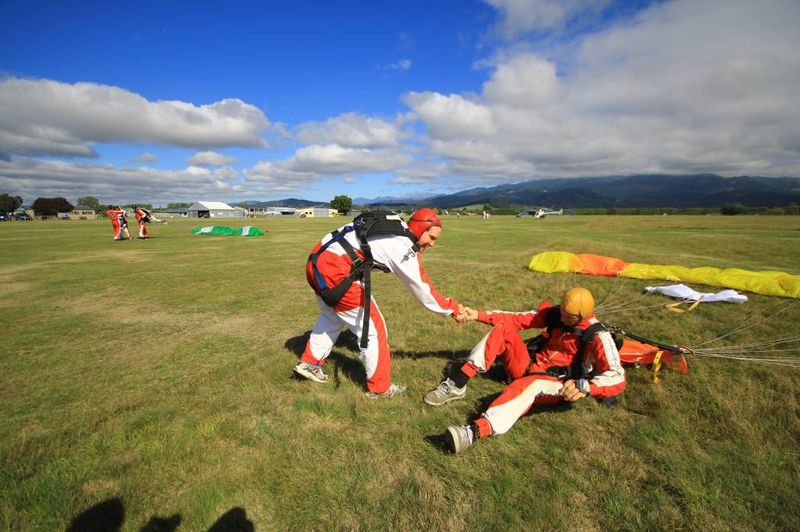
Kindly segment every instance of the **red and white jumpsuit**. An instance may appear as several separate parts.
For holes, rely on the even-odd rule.
[[[398,277],[415,298],[427,309],[442,316],[455,315],[458,311],[458,304],[454,299],[441,296],[435,289],[427,275],[421,261],[421,254],[412,249],[412,242],[408,237],[395,235],[375,235],[367,238],[374,261],[383,266]],[[346,327],[360,339],[363,319],[363,284],[357,280],[349,289],[338,303],[332,309],[317,295],[320,313],[301,359],[305,363],[319,365],[324,363],[340,333]],[[375,393],[384,393],[391,386],[391,363],[386,324],[373,296],[370,302],[370,318],[367,348],[362,348],[360,354],[365,366],[368,390]],[[352,262],[344,248],[338,242],[329,246],[317,259],[317,267],[328,287],[333,287],[350,274]],[[353,230],[344,235],[358,256],[363,258],[358,237]],[[307,279],[312,288],[318,288],[310,260],[306,269]],[[329,234],[314,247],[312,253],[316,252],[333,237]],[[344,226],[338,230],[343,232]]]
[[[479,311],[478,321],[495,326],[472,351],[462,371],[473,374],[487,371],[499,355],[506,370],[510,383],[476,423],[480,437],[507,432],[519,418],[529,411],[533,405],[554,405],[564,400],[560,394],[564,382],[545,373],[548,368],[571,365],[576,357],[580,341],[574,334],[558,327],[553,329],[543,349],[537,353],[535,361],[531,362],[527,347],[517,331],[533,328],[545,328],[547,311],[552,305],[545,301],[535,310],[519,313]],[[587,377],[591,396],[599,399],[617,396],[624,390],[626,382],[618,351],[610,332],[602,331],[596,334],[586,346],[582,363],[583,374]],[[574,327],[583,330],[598,321],[593,313]]]
[[[138,238],[143,239],[149,238],[149,234],[145,225],[150,221],[148,213],[142,209],[137,207],[135,211],[135,218],[138,223]]]
[[[106,211],[107,215],[112,224],[112,226],[114,233],[114,238],[115,240],[119,239],[120,233],[119,221],[117,217],[118,211],[115,209],[110,209]]]
[[[130,234],[127,227],[127,221],[125,217],[125,211],[120,209],[109,209],[106,213],[111,221],[114,232],[114,240],[121,240],[125,238],[130,240]]]

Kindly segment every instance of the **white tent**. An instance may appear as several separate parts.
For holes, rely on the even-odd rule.
[[[246,211],[242,210],[238,210],[223,202],[202,201],[195,203],[186,210],[189,218],[213,218],[236,217],[242,217],[246,216]]]

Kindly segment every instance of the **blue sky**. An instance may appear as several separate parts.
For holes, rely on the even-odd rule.
[[[97,196],[102,202],[237,201],[297,197],[325,201],[340,193],[358,197],[418,195],[541,178],[648,173],[718,173],[724,175],[800,175],[800,53],[800,3],[793,0],[746,1],[734,0],[613,1],[609,0],[476,0],[416,2],[51,2],[2,0],[0,23],[0,192],[22,195],[28,203],[39,196]]]

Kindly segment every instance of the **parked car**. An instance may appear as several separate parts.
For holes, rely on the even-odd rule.
[[[7,221],[9,219],[7,215],[4,213],[0,213],[0,221]]]
[[[14,219],[20,221],[28,221],[32,220],[31,216],[24,212],[16,212],[12,215]]]

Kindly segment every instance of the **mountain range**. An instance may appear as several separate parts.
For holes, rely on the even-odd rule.
[[[455,208],[470,205],[490,204],[496,207],[517,206],[542,206],[562,208],[716,208],[736,203],[749,207],[771,207],[786,206],[792,203],[800,204],[800,177],[761,177],[753,176],[723,177],[712,174],[680,175],[658,174],[542,179],[496,186],[474,188],[454,193],[429,196],[411,196],[368,198],[355,198],[353,202],[356,206],[395,205],[423,205],[441,208]],[[278,206],[301,207],[316,205],[321,203],[291,198],[283,200],[266,202],[247,202],[253,206]]]

